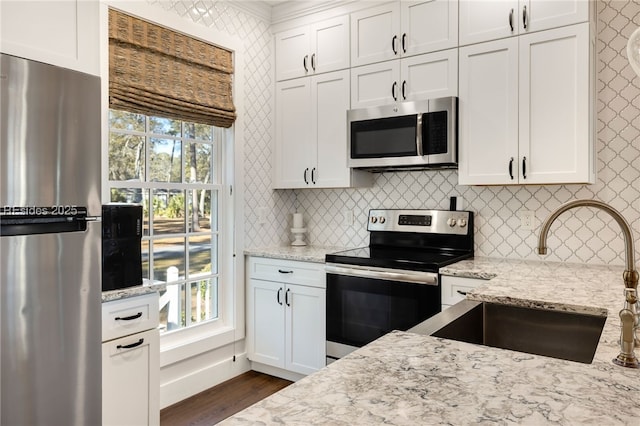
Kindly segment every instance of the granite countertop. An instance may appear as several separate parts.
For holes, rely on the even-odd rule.
[[[471,299],[516,305],[606,315],[607,319],[593,362],[584,364],[398,331],[392,332],[228,419],[223,424],[321,424],[344,425],[394,424],[401,425],[428,424],[592,424],[596,425],[637,424],[640,417],[640,371],[616,366],[611,361],[618,353],[619,324],[618,313],[623,304],[622,267],[594,266],[558,263],[476,258],[443,268],[441,274],[488,280],[466,296]]]
[[[166,290],[166,283],[160,283],[158,284],[146,284],[135,286],[125,288],[116,290],[102,292],[102,303],[120,299],[137,296],[143,295],[155,292],[160,292]]]
[[[272,246],[274,247],[252,248],[244,250],[244,254],[248,256],[264,257],[271,258],[288,260],[303,261],[318,263],[324,263],[326,254],[345,250],[349,249],[344,247],[324,246]]]

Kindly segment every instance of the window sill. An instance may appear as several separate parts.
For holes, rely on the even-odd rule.
[[[160,368],[164,367],[203,353],[214,350],[244,338],[244,332],[238,332],[235,328],[214,323],[210,324],[206,324],[188,329],[177,331],[168,335],[161,336],[160,349]]]

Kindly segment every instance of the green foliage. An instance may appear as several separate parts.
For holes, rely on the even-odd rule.
[[[168,205],[164,212],[164,216],[170,218],[178,218],[183,216],[184,212],[184,194],[179,194],[181,195],[176,195],[172,196],[169,200]]]

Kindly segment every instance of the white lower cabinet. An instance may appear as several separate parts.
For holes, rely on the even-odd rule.
[[[322,264],[249,257],[247,261],[247,275],[248,279],[247,294],[247,324],[248,358],[253,362],[304,375],[311,374],[324,366],[326,361],[325,342],[326,338],[325,323],[325,275]]]
[[[462,277],[446,276],[441,276],[441,289],[442,293],[441,295],[442,311],[466,298],[467,293],[484,282],[486,280]]]
[[[102,425],[159,425],[159,343],[158,318],[158,293],[152,293],[103,303],[102,308],[103,323],[102,328]]]

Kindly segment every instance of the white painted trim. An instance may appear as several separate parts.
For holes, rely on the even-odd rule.
[[[102,200],[108,200],[110,196],[107,184],[108,152],[108,9],[113,8],[123,12],[188,35],[232,51],[234,55],[234,70],[233,89],[237,118],[233,127],[227,131],[226,137],[234,137],[230,144],[234,148],[226,153],[234,163],[233,173],[227,177],[227,184],[223,190],[226,204],[234,209],[233,217],[226,215],[233,223],[233,241],[224,241],[226,247],[233,248],[234,256],[225,266],[226,270],[220,279],[220,288],[226,287],[223,280],[232,281],[231,292],[222,291],[219,308],[222,320],[227,322],[221,325],[210,326],[209,330],[197,335],[191,333],[179,338],[178,333],[161,338],[161,365],[165,366],[186,358],[244,338],[244,258],[242,254],[244,250],[244,203],[243,199],[244,177],[244,67],[244,42],[240,39],[182,18],[175,14],[139,1],[115,0],[101,0],[100,9],[100,66],[102,81],[102,168]],[[233,196],[229,195],[230,185],[233,185]],[[208,324],[203,324],[200,329],[205,329]],[[220,226],[230,226],[226,223]]]
[[[294,382],[306,377],[305,375],[275,367],[260,363],[251,361],[250,365],[252,370],[262,373],[281,378],[287,380],[294,381]]]
[[[250,366],[245,352],[236,356],[235,363],[232,358],[227,358],[217,363],[182,376],[160,385],[160,409],[164,408],[183,400],[191,396],[210,388],[250,370]]]

